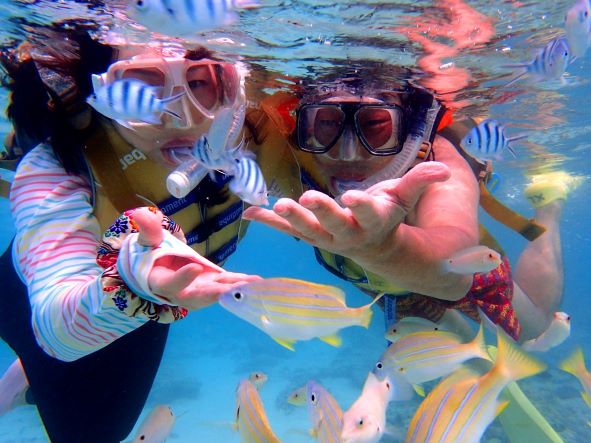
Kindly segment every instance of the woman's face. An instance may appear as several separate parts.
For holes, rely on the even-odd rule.
[[[392,156],[375,156],[366,150],[360,141],[352,125],[347,125],[344,129],[342,135],[327,153],[312,155],[320,173],[326,178],[329,192],[334,195],[339,195],[349,189],[356,188],[355,183],[362,181],[382,169],[392,160]],[[321,103],[383,103],[376,98],[347,95],[326,99]],[[379,133],[387,131],[389,123],[384,121],[376,124],[376,136],[380,137]],[[330,124],[330,118],[324,119],[320,115],[317,119],[318,125]],[[315,127],[315,132],[321,135],[323,127]],[[388,100],[389,104],[402,104],[398,101]],[[325,129],[330,132],[330,127]]]
[[[181,57],[164,59],[155,54],[145,54],[145,58],[141,58],[127,61],[121,78],[135,78],[154,86],[166,85],[164,89],[166,95],[170,96],[183,93],[180,98],[166,104],[166,108],[180,116],[180,119],[164,112],[161,117],[161,124],[120,124],[115,122],[116,129],[126,141],[141,151],[150,159],[170,169],[174,168],[178,163],[178,158],[174,154],[188,153],[198,139],[208,131],[212,121],[213,113],[220,107],[223,96],[221,90],[220,79],[215,66],[205,61],[194,62]],[[149,66],[149,60],[154,60],[155,66]]]

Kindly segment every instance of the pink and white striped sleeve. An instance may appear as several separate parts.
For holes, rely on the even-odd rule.
[[[111,278],[97,262],[97,251],[101,237],[99,224],[93,214],[90,183],[82,176],[68,174],[62,167],[49,146],[40,145],[27,154],[19,166],[11,190],[11,209],[17,231],[13,251],[13,257],[16,268],[27,286],[32,310],[32,324],[38,343],[49,354],[63,361],[73,361],[105,346],[142,325],[149,319],[143,315],[134,316],[120,309],[105,290],[105,280]]]

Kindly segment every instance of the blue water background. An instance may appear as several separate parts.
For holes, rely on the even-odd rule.
[[[238,436],[231,428],[235,410],[235,389],[238,381],[254,371],[263,371],[270,377],[261,394],[271,425],[283,442],[312,441],[307,435],[309,425],[305,409],[288,405],[286,399],[288,394],[311,378],[321,382],[346,409],[358,395],[365,377],[385,347],[382,313],[374,308],[374,320],[369,330],[350,328],[342,332],[344,344],[339,349],[316,340],[297,344],[295,352],[287,351],[257,329],[215,306],[192,314],[187,319],[172,326],[167,349],[144,414],[157,404],[171,404],[178,418],[171,442],[239,442]],[[572,335],[566,343],[541,357],[551,365],[547,372],[521,383],[525,392],[567,442],[585,443],[591,440],[587,421],[591,419],[591,411],[579,396],[580,386],[574,378],[558,370],[555,365],[577,345],[581,345],[591,366],[591,296],[588,282],[591,245],[589,226],[591,215],[588,196],[591,187],[588,179],[569,198],[564,210],[561,226],[565,273],[564,299],[562,309],[572,316]],[[576,82],[543,98],[539,92],[523,95],[514,102],[492,107],[491,115],[510,123],[513,117],[518,122],[522,116],[548,111],[565,120],[553,131],[534,132],[536,141],[544,144],[546,152],[560,157],[559,167],[588,178],[591,174],[589,126],[591,87],[586,80],[591,77],[591,56],[587,55],[568,70]],[[228,270],[259,274],[265,277],[280,276],[301,278],[320,283],[334,284],[346,290],[348,305],[359,306],[368,302],[368,297],[329,274],[315,262],[312,249],[305,244],[254,223],[236,253],[227,263]],[[544,155],[535,150],[521,148],[518,160],[508,160],[494,165],[503,182],[495,195],[511,207],[529,216],[534,214],[522,195],[527,181],[524,172]],[[33,407],[22,407],[0,418],[0,442],[46,442],[41,425]],[[483,215],[483,219],[506,250],[513,265],[526,244],[525,240]],[[419,401],[416,397],[412,402],[390,404],[389,421],[403,431]],[[4,248],[13,235],[7,201],[0,198],[0,250]],[[0,371],[13,361],[14,355],[4,344],[0,344]],[[496,424],[487,433],[486,441],[506,441]]]

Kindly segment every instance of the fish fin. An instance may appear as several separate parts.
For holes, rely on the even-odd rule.
[[[177,113],[173,111],[169,110],[171,109],[164,108],[162,112],[172,116],[178,119],[179,121],[181,118],[181,116]]]
[[[506,408],[510,403],[509,399],[504,401],[498,402],[495,412],[495,417],[499,416]]]
[[[153,116],[145,117],[141,118],[141,121],[152,124],[158,124],[156,125],[162,124],[162,122],[160,116],[151,115]]]
[[[288,349],[292,351],[295,351],[295,348],[292,346],[297,342],[294,340],[280,339],[278,338],[272,337],[276,342]]]
[[[313,438],[315,439],[317,437],[318,433],[316,429],[314,428],[310,428],[309,431],[309,435]]]
[[[387,293],[383,292],[375,296],[373,300],[368,304],[364,306],[356,308],[361,311],[360,318],[360,325],[368,329],[372,319],[373,313],[371,309],[372,306],[383,297]]]
[[[516,157],[517,159],[517,155],[514,149],[509,145],[507,145],[507,149],[515,159]]]
[[[487,346],[485,341],[484,330],[484,324],[480,323],[479,329],[477,334],[472,341],[471,344],[477,349],[479,357],[489,361],[492,361],[488,352]]]
[[[164,104],[177,100],[186,94],[185,93],[184,91],[166,98],[160,99],[160,102]],[[163,88],[161,87],[156,87],[161,89]]]
[[[412,386],[414,390],[419,396],[424,398],[426,394],[424,389],[421,385],[417,384],[413,384]]]
[[[320,340],[330,345],[335,347],[339,347],[342,345],[342,341],[341,337],[336,334],[335,334],[327,336],[319,337]]]
[[[576,377],[578,377],[586,371],[583,353],[582,348],[578,347],[573,354],[559,364],[560,369],[573,375]]]
[[[581,396],[587,405],[587,406],[591,408],[591,396],[585,391],[584,390],[581,394]]]
[[[258,8],[261,6],[261,2],[258,0],[235,0],[234,5],[236,8],[243,9],[249,9]]]
[[[546,370],[547,365],[536,358],[523,351],[501,328],[497,327],[497,343],[498,349],[497,358],[493,370],[498,369],[502,374],[503,378],[507,378],[513,381],[535,375]]]

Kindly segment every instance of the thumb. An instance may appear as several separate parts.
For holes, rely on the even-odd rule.
[[[155,247],[159,246],[163,240],[164,236],[162,225],[162,213],[158,210],[154,211],[147,207],[143,207],[136,210],[133,214],[133,220],[137,225],[139,230],[138,241],[142,246]]]
[[[399,203],[404,209],[409,210],[413,208],[421,196],[431,184],[448,180],[451,175],[451,171],[445,164],[434,161],[419,163],[408,171],[392,189]]]

